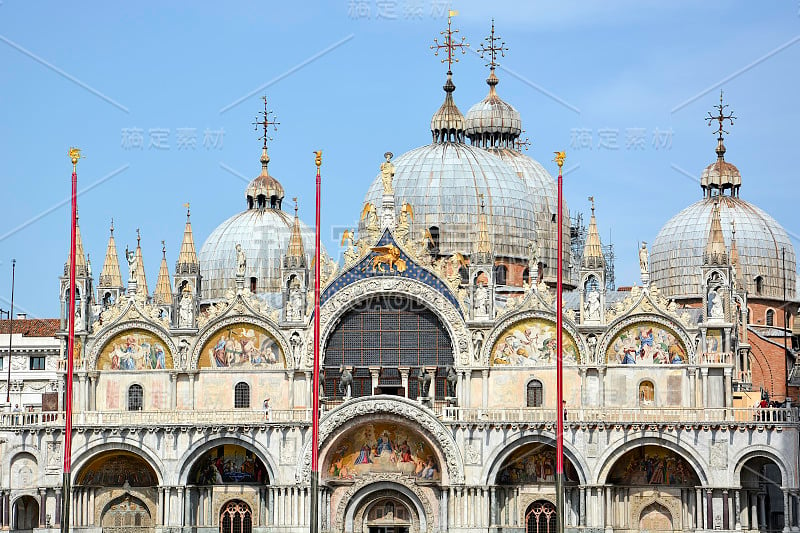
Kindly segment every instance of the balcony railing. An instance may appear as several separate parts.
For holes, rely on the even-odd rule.
[[[278,424],[305,424],[311,421],[311,409],[271,410],[268,415],[263,411],[237,409],[233,410],[196,410],[192,411],[174,410],[152,411],[93,411],[73,413],[73,426],[77,428],[103,426],[126,427],[212,426]],[[773,424],[797,424],[800,419],[796,408],[681,408],[644,407],[640,408],[587,408],[567,409],[566,418],[567,423],[638,424],[670,423],[679,424],[736,423]],[[445,422],[488,423],[492,424],[555,423],[556,413],[555,409],[539,408],[492,409],[452,407],[434,405],[434,413]],[[20,429],[27,427],[63,426],[65,421],[64,412],[0,413],[0,429]]]
[[[639,408],[585,408],[573,409],[567,408],[565,420],[569,422],[614,424],[619,423],[720,423],[724,422],[753,423],[767,422],[776,423],[796,423],[798,419],[797,411],[792,408],[694,408],[643,407]],[[555,423],[557,412],[553,409],[536,408],[492,409],[445,407],[443,411],[443,419],[485,423]]]

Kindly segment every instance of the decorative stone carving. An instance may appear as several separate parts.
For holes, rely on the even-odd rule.
[[[322,418],[319,431],[319,440],[322,449],[326,441],[336,429],[358,417],[374,414],[385,416],[394,415],[411,421],[417,428],[424,430],[441,452],[445,459],[445,463],[450,484],[464,484],[463,460],[451,433],[430,411],[422,408],[415,402],[401,397],[377,400],[369,396],[354,399],[335,408]],[[310,441],[304,445],[304,449],[296,474],[299,482],[310,482],[311,462]]]

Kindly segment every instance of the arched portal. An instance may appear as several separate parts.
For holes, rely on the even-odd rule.
[[[550,501],[544,500],[537,500],[529,505],[525,514],[525,533],[556,533],[556,508]]]
[[[657,502],[653,502],[647,506],[642,510],[638,524],[640,531],[669,531],[673,530],[673,523],[671,514],[665,506]]]
[[[784,527],[784,501],[781,487],[782,481],[781,469],[771,458],[763,456],[749,458],[741,467],[740,478],[742,490],[742,518],[745,524],[749,525],[749,529],[755,529],[771,531],[782,531]]]
[[[390,497],[377,500],[371,504],[366,511],[365,526],[364,531],[368,533],[409,533],[411,525],[412,512],[408,505],[397,497]]]
[[[36,499],[30,496],[23,496],[14,501],[13,512],[13,518],[12,522],[14,531],[31,531],[35,528],[39,528],[39,504]]]
[[[81,467],[77,474],[73,494],[74,502],[90,502],[86,513],[79,518],[80,526],[94,526],[101,523],[103,528],[112,531],[116,528],[126,528],[119,531],[144,532],[151,531],[155,524],[152,517],[156,516],[159,483],[156,472],[147,460],[132,452],[120,450],[111,450],[99,454]]]
[[[240,500],[230,500],[221,509],[219,521],[220,526],[219,529],[220,533],[252,533],[252,512],[250,506],[246,503]]]
[[[616,528],[667,531],[700,527],[692,523],[697,518],[690,510],[702,508],[703,503],[697,506],[695,489],[701,485],[699,476],[688,460],[676,451],[658,445],[643,445],[628,450],[615,461],[608,474],[606,491],[610,491],[610,500],[614,509],[609,526]]]
[[[123,531],[133,533],[151,531],[154,524],[152,518],[149,508],[142,500],[134,496],[133,497],[129,492],[115,498],[108,503],[102,513],[101,524],[104,531]]]

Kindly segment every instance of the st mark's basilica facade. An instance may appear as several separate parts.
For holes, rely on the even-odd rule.
[[[564,352],[566,501],[565,524],[570,531],[798,530],[798,414],[789,399],[798,392],[791,341],[783,347],[797,313],[795,252],[784,228],[745,198],[749,182],[728,159],[721,133],[693,203],[666,223],[650,247],[640,250],[640,284],[612,290],[594,211],[578,253],[567,223],[562,250],[557,249],[556,184],[546,169],[520,150],[521,115],[499,96],[493,67],[487,96],[462,115],[455,103],[452,75],[448,72],[443,103],[430,122],[431,142],[399,156],[378,157],[379,173],[366,193],[358,231],[344,233],[341,249],[321,260],[321,531],[338,533],[497,532],[551,532],[555,524],[556,258],[561,253],[565,266]],[[48,352],[47,368],[55,369],[50,385],[16,382],[22,400],[30,410],[3,412],[0,427],[0,517],[3,529],[22,530],[56,527],[61,517],[62,403],[67,316],[76,313],[72,525],[74,531],[307,532],[310,501],[314,233],[285,201],[284,187],[270,172],[266,143],[259,173],[246,188],[243,210],[220,224],[197,251],[189,212],[175,269],[163,257],[156,285],[148,285],[141,246],[120,257],[112,229],[101,274],[93,278],[80,238],[98,238],[96,228],[78,237],[76,309],[68,310],[66,266],[61,273],[61,318],[52,331],[58,349]],[[784,323],[784,285],[792,322]]]

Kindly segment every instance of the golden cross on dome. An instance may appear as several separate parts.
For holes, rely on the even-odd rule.
[[[466,51],[465,48],[470,46],[465,41],[465,37],[461,37],[461,42],[454,42],[453,38],[455,34],[459,33],[459,30],[451,30],[451,17],[458,15],[457,11],[450,10],[448,14],[448,23],[447,30],[439,33],[444,36],[444,41],[441,45],[438,41],[438,37],[434,39],[435,45],[431,45],[430,48],[435,51],[435,56],[438,56],[440,49],[447,49],[447,58],[440,61],[443,63],[447,62],[448,66],[448,72],[452,71],[451,70],[452,63],[460,61],[457,58],[453,57],[453,53],[456,49],[460,49],[463,55]]]
[[[709,123],[710,126],[714,120],[718,121],[718,136],[721,141],[723,133],[727,134],[730,133],[723,129],[724,120],[729,120],[730,125],[733,125],[735,117],[731,111],[728,115],[724,115],[724,110],[730,106],[723,104],[723,91],[720,91],[720,104],[713,107],[717,108],[718,115],[716,116],[712,115],[709,111],[706,119]]]
[[[251,124],[255,125],[255,130],[258,131],[259,127],[263,128],[263,134],[257,138],[263,141],[263,148],[266,149],[267,145],[267,141],[271,141],[273,139],[268,134],[269,125],[273,127],[273,131],[277,131],[277,127],[280,123],[275,120],[277,117],[275,116],[273,111],[269,111],[267,107],[267,98],[265,94],[262,98],[264,102],[264,111],[259,113],[261,116],[261,120],[257,120]],[[269,120],[271,115],[274,120]]]
[[[504,57],[504,52],[510,50],[505,46],[505,42],[499,37],[495,37],[494,19],[492,19],[492,23],[490,36],[484,39],[488,45],[488,46],[483,42],[478,50],[482,59],[484,58],[487,53],[490,55],[490,61],[485,65],[494,70],[497,65],[497,62],[496,62],[498,51],[501,57]],[[499,46],[494,45],[496,41],[501,41]]]

